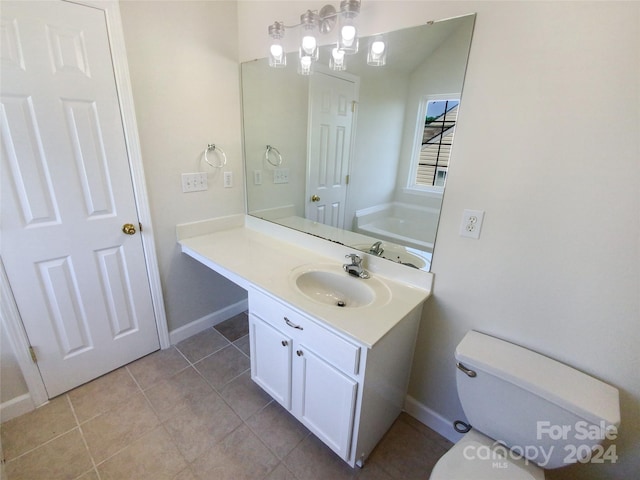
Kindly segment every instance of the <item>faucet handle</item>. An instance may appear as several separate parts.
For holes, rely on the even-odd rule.
[[[352,265],[357,266],[361,265],[362,259],[358,254],[352,253],[350,254],[345,255],[345,258],[350,258],[351,260]]]

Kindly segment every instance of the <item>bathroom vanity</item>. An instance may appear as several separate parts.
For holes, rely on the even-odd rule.
[[[423,301],[430,295],[432,275],[365,254],[365,266],[371,277],[367,279],[350,276],[341,269],[346,255],[352,253],[352,249],[244,215],[177,226],[177,232],[182,251],[246,289],[248,296],[252,379],[347,463],[362,466],[365,460],[402,410],[406,393]]]

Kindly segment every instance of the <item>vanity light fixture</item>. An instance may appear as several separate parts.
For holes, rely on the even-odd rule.
[[[283,22],[277,21],[270,25],[268,30],[271,43],[269,51],[269,66],[274,67],[286,67],[286,56],[282,42],[286,29],[301,27],[300,38],[298,72],[303,75],[308,75],[312,73],[314,64],[318,59],[319,54],[318,39],[319,34],[327,34],[333,31],[335,26],[339,25],[336,45],[333,49],[329,64],[331,69],[339,71],[346,69],[345,55],[357,54],[359,44],[357,20],[360,10],[361,0],[341,0],[339,13],[330,3],[317,11],[308,10],[300,16],[300,24],[285,26]],[[376,61],[370,65],[380,66],[385,64],[386,56],[386,48],[383,48]]]

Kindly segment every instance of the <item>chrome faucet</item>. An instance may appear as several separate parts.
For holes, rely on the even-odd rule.
[[[384,250],[382,247],[382,243],[381,241],[377,241],[370,247],[369,252],[369,253],[377,256],[381,256],[383,254]]]
[[[348,274],[364,279],[366,279],[370,277],[369,273],[362,267],[362,259],[359,255],[351,253],[353,254],[347,254],[344,258],[350,258],[352,263],[344,264],[343,268]]]

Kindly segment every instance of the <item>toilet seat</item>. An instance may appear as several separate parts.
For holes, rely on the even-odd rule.
[[[504,456],[505,449],[494,440],[472,429],[444,455],[437,463],[431,473],[430,480],[545,480],[544,470],[532,462],[519,458],[515,455],[510,455],[507,449],[507,457]]]

